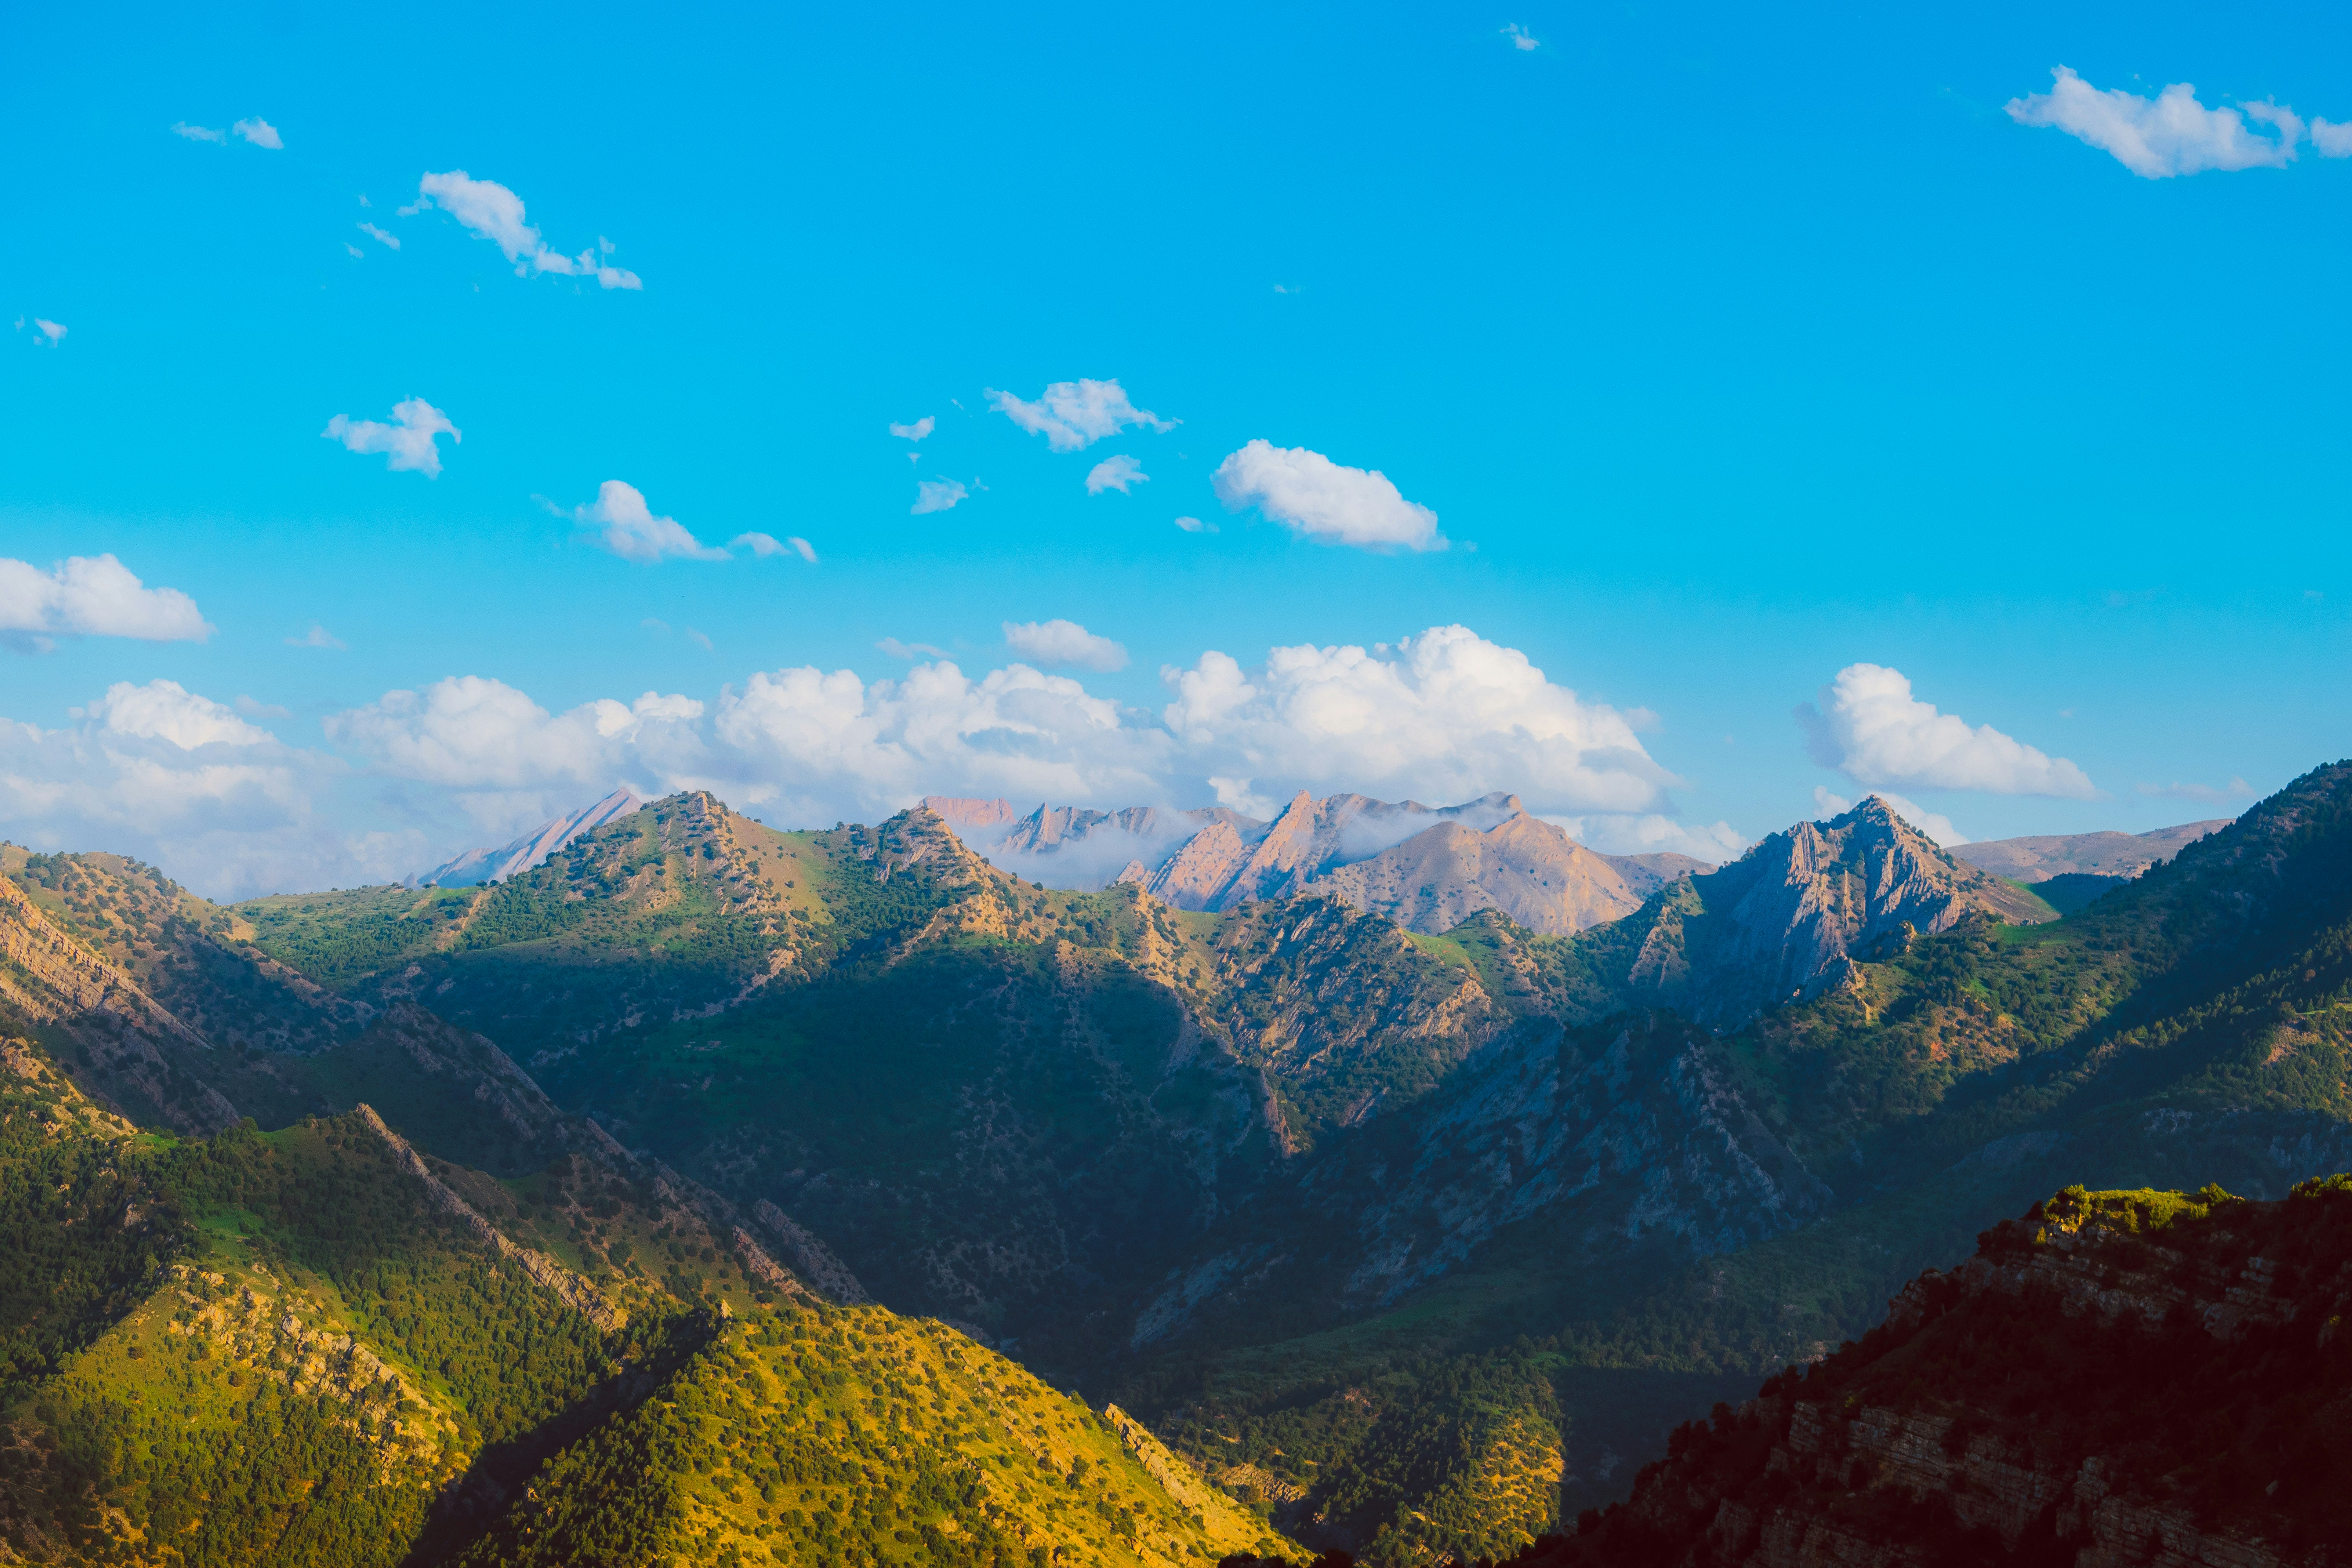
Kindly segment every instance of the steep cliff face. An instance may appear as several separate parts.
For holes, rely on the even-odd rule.
[[[1984,1235],[1976,1256],[1952,1273],[1927,1272],[1901,1292],[1883,1326],[1822,1362],[1773,1377],[1757,1399],[1677,1432],[1666,1460],[1643,1471],[1628,1503],[1583,1518],[1577,1536],[1543,1542],[1517,1560],[1522,1568],[1612,1563],[1895,1565],[2015,1562],[2252,1568],[2336,1563],[2352,1533],[2352,1491],[2341,1485],[2341,1447],[2352,1431],[2352,1342],[2340,1331],[2352,1300],[2352,1177],[2307,1181],[2283,1203],[2248,1204],[2210,1187],[2198,1194],[2064,1192]]]
[[[1205,831],[1191,841],[1155,873],[1149,885],[1153,894],[1182,909],[1230,910],[1248,901],[1285,898],[1302,892],[1318,874],[1378,854],[1433,826],[1450,823],[1479,832],[1523,814],[1517,797],[1499,793],[1451,807],[1431,808],[1415,802],[1388,803],[1346,793],[1318,800],[1301,791],[1261,835],[1253,839],[1239,832],[1215,837]]]

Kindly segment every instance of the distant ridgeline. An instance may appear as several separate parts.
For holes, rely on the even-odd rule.
[[[2346,1028],[2352,988],[2352,764],[2318,769],[2211,834],[1946,854],[1875,800],[1770,837],[1719,871],[1605,862],[1501,797],[1446,810],[1302,798],[1272,825],[1213,814],[1174,827],[998,812],[984,859],[931,809],[825,832],[772,831],[698,792],[615,813],[497,880],[205,903],[132,860],[0,848],[0,1033],[14,1034],[9,1244],[40,1261],[5,1297],[7,1538],[27,1557],[338,1562],[345,1542],[401,1542],[387,1561],[1118,1563],[1346,1551],[1378,1567],[1507,1555],[1626,1493],[1679,1422],[1864,1334],[1912,1276],[1965,1259],[1977,1234],[2059,1187],[2226,1189],[2262,1201],[2352,1163]],[[1167,853],[1077,889],[1010,868],[1146,837]],[[2127,850],[2145,858],[2086,903],[2051,879],[2113,874]],[[1596,914],[1580,876],[1598,867],[1633,896]]]

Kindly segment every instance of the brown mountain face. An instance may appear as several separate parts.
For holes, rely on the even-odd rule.
[[[1836,818],[1769,835],[1738,861],[1655,893],[1634,916],[1585,933],[1580,943],[1601,978],[1634,1002],[1673,1006],[1714,1027],[1731,1027],[1769,1006],[1818,994],[1846,977],[1853,960],[1898,948],[1919,935],[1943,931],[1977,910],[2014,924],[2048,918],[2040,902],[1980,870],[1955,860],[1874,795]]]
[[[2352,1301],[2352,1177],[2308,1180],[2282,1203],[2247,1204],[2211,1186],[2197,1194],[2067,1190],[1981,1236],[1977,1255],[1950,1274],[1929,1270],[1902,1291],[1884,1325],[1823,1360],[1770,1379],[1757,1398],[1676,1431],[1666,1460],[1643,1470],[1628,1502],[1583,1516],[1575,1537],[1545,1539],[1514,1560],[1515,1568],[1837,1564],[1841,1568],[1926,1568],[1939,1564],[2077,1563],[2086,1568],[2284,1568],[2339,1563],[2352,1533],[2352,1490],[2342,1484],[2342,1444],[2352,1428],[2352,1342],[2339,1331]]]
[[[2111,831],[2065,836],[2036,836],[1973,843],[1954,847],[1953,857],[1996,876],[2032,884],[2063,875],[2086,875],[2124,879],[2135,878],[2155,864],[2174,858],[2189,844],[2231,825],[2231,818],[2195,822],[2133,836]]]
[[[1481,909],[1496,909],[1528,930],[1551,934],[1569,934],[1633,913],[1648,889],[1636,890],[1616,863],[1580,845],[1562,829],[1523,812],[1482,833],[1457,822],[1440,824],[1372,858],[1326,873],[1313,887],[1366,910],[1387,914],[1408,929],[1434,934],[1447,931]]]

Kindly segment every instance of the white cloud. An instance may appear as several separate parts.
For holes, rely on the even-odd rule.
[[[356,226],[362,231],[382,244],[395,250],[401,249],[401,241],[398,237],[388,232],[371,222],[361,222]]]
[[[1722,820],[1710,825],[1685,822],[1661,813],[1625,815],[1553,816],[1548,818],[1588,847],[1604,855],[1627,856],[1660,853],[1684,854],[1718,866],[1738,858],[1751,841]]]
[[[707,652],[714,651],[714,646],[710,637],[689,625],[684,631],[685,637]]]
[[[247,746],[271,742],[275,737],[238,717],[232,708],[188,691],[175,681],[157,678],[142,687],[125,681],[112,684],[103,697],[85,710],[76,710],[76,717],[87,717],[114,734],[163,740],[186,752],[209,744]]]
[[[2210,805],[2220,805],[2234,800],[2252,799],[2256,792],[2242,777],[2233,776],[2224,787],[2177,782],[2162,785],[2147,783],[2135,784],[2136,793],[2147,797],[2187,801]]]
[[[1874,793],[1898,816],[1944,848],[1951,848],[1972,841],[1958,830],[1947,816],[1929,811],[1900,795],[1881,791]],[[1812,793],[1815,808],[1826,820],[1852,810],[1854,803],[1817,784]]]
[[[1045,435],[1051,451],[1075,451],[1130,426],[1145,426],[1161,433],[1172,428],[1175,422],[1164,420],[1150,411],[1136,408],[1116,378],[1106,381],[1085,379],[1049,384],[1037,402],[1025,402],[1011,393],[984,389],[989,405],[1027,432]]]
[[[770,819],[818,824],[894,810],[943,790],[1024,800],[1149,800],[1161,795],[1165,735],[1125,724],[1115,703],[1090,695],[1075,680],[1015,664],[974,680],[945,662],[917,666],[901,679],[865,683],[845,668],[827,674],[811,667],[755,673],[741,689],[723,692],[713,728],[731,770],[746,779],[741,803],[763,807]]]
[[[1518,792],[1538,813],[1647,813],[1660,810],[1674,777],[1651,759],[1621,713],[1552,683],[1522,654],[1455,626],[1431,628],[1393,647],[1275,647],[1261,670],[1248,673],[1227,654],[1207,652],[1189,669],[1162,671],[1177,693],[1161,715],[1192,770],[1270,789],[1355,790],[1392,799],[1402,794],[1430,802],[1459,802],[1499,789]]]
[[[1815,759],[1866,785],[1968,789],[1995,793],[2095,799],[2097,792],[2086,775],[2071,761],[2053,758],[1986,725],[1973,728],[1957,715],[1945,714],[1912,695],[1910,681],[1896,669],[1858,662],[1841,670],[1832,685],[1821,689],[1818,704],[1801,704],[1794,712]]]
[[[918,499],[909,510],[911,514],[919,515],[950,510],[965,499],[969,493],[962,482],[943,479],[918,482]]]
[[[874,645],[878,650],[895,658],[909,660],[923,657],[944,658],[949,657],[946,649],[926,643],[905,643],[893,637],[884,637]]]
[[[1024,658],[1046,668],[1071,668],[1107,672],[1125,668],[1129,660],[1128,649],[1114,640],[1090,633],[1082,625],[1058,617],[1043,623],[1002,623],[1005,644]]]
[[[768,533],[752,531],[740,534],[730,541],[730,548],[749,548],[757,557],[763,558],[793,553],[810,563],[816,563],[819,558],[809,542],[799,536],[789,536],[782,542]]]
[[[283,706],[264,703],[248,695],[241,694],[235,700],[234,707],[237,712],[248,718],[285,719],[291,717],[290,710]]]
[[[1207,532],[1213,533],[1221,531],[1214,522],[1205,522],[1200,519],[1189,516],[1180,516],[1173,520],[1175,526],[1184,531],[1194,533]]]
[[[429,479],[437,478],[443,464],[435,438],[438,434],[448,433],[455,443],[462,443],[462,434],[449,420],[447,415],[421,398],[409,398],[394,405],[394,425],[372,421],[353,421],[340,414],[331,419],[321,437],[338,440],[351,451],[363,454],[386,453],[388,469],[420,471]]]
[[[1115,455],[1096,465],[1088,473],[1084,483],[1088,494],[1100,494],[1104,489],[1116,489],[1123,494],[1131,493],[1132,485],[1150,481],[1137,458],[1126,455]]]
[[[365,259],[365,252],[356,246],[349,242],[345,242],[345,248],[348,254],[354,259]]]
[[[173,588],[149,589],[110,552],[98,557],[71,557],[45,572],[22,560],[0,558],[0,644],[45,651],[58,637],[89,636],[118,637],[152,641],[203,641],[213,632],[188,595]]]
[[[642,281],[635,274],[600,259],[614,247],[600,237],[599,245],[570,257],[546,246],[539,230],[526,221],[524,202],[511,189],[492,181],[472,179],[463,169],[438,174],[429,173],[421,179],[415,205],[400,209],[404,216],[437,205],[470,231],[497,244],[520,277],[544,274],[594,278],[604,289],[642,289]]]
[[[2314,117],[2309,127],[2310,139],[2315,150],[2325,158],[2341,158],[2352,156],[2352,124],[2332,122],[2323,117]]]
[[[236,121],[230,129],[250,144],[271,150],[282,150],[283,144],[279,132],[266,121],[257,117]]]
[[[574,509],[572,515],[582,526],[596,531],[593,542],[619,557],[642,563],[654,563],[665,559],[729,560],[726,550],[703,545],[674,518],[654,515],[641,491],[620,480],[606,480],[601,485],[597,500]]]
[[[929,435],[935,427],[935,416],[926,416],[911,424],[890,423],[887,428],[891,436],[911,441],[919,442]]]
[[[36,342],[45,341],[48,345],[53,346],[59,342],[69,330],[67,326],[47,319],[35,317],[32,321],[37,331]]]
[[[225,145],[227,133],[220,130],[188,124],[183,121],[174,123],[172,127],[173,132],[186,139]]]
[[[1515,48],[1520,51],[1532,51],[1539,47],[1539,42],[1521,24],[1514,23],[1507,26],[1500,30],[1501,35],[1510,39]]]
[[[347,647],[347,644],[327,632],[322,624],[314,621],[308,634],[302,637],[284,638],[286,646],[294,647],[340,650]]]
[[[164,679],[141,686],[120,682],[57,730],[0,717],[0,835],[41,849],[100,849],[138,856],[209,897],[228,900],[263,892],[390,880],[419,862],[430,841],[412,828],[348,833],[333,825],[317,799],[349,773],[332,757],[288,747],[221,705]]]
[[[698,747],[691,727],[706,712],[702,701],[648,691],[631,705],[604,698],[553,716],[522,692],[491,678],[449,677],[418,691],[394,689],[374,702],[330,716],[323,724],[330,738],[359,753],[377,773],[487,796],[544,789],[556,784],[604,785],[651,750],[668,770],[689,764]],[[656,779],[676,779],[676,773],[658,773]]]
[[[1255,504],[1264,515],[1300,535],[1321,542],[1424,551],[1447,549],[1433,510],[1406,500],[1383,473],[1342,466],[1307,448],[1276,448],[1265,439],[1255,439],[1226,458],[1212,476],[1213,490],[1229,511]]]
[[[2025,126],[2057,128],[2113,155],[2131,172],[2149,179],[2259,167],[2283,167],[2294,160],[2304,123],[2291,110],[2268,102],[2247,103],[2240,109],[2202,107],[2187,81],[2169,85],[2153,100],[2119,89],[2097,90],[2067,67],[2059,66],[2053,90],[2011,100],[2005,107],[2011,119]],[[2275,134],[2266,136],[2248,130],[2248,120],[2273,128]]]

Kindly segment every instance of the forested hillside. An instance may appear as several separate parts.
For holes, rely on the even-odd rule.
[[[1624,1489],[1676,1423],[1864,1332],[1906,1279],[1965,1257],[1976,1233],[2060,1185],[2224,1187],[2259,1200],[2352,1163],[2346,1075],[2352,959],[2352,767],[2336,765],[2065,918],[1948,858],[1876,804],[1770,838],[1742,862],[1662,887],[1632,916],[1570,937],[1538,936],[1491,910],[1435,935],[1310,894],[1210,913],[1172,910],[1136,887],[1049,891],[987,865],[926,811],[825,832],[776,833],[698,793],[650,803],[501,884],[461,889],[373,889],[212,907],[127,861],[7,852],[0,1003],[38,1111],[11,1222],[47,1270],[10,1299],[17,1503],[28,1541],[212,1539],[162,1500],[218,1488],[161,1477],[144,1376],[194,1391],[195,1432],[259,1418],[215,1378],[278,1365],[253,1326],[274,1314],[365,1350],[401,1392],[320,1416],[284,1496],[331,1497],[342,1433],[412,1467],[367,1499],[425,1552],[489,1563],[877,1552],[896,1562],[1065,1549],[1187,1557],[1288,1538],[1390,1564],[1503,1555]],[[973,1416],[1030,1377],[1041,1416],[994,1435]],[[324,1371],[273,1382],[269,1420],[309,1420]],[[112,1437],[84,1454],[39,1409]],[[499,1349],[495,1370],[443,1347],[465,1333]],[[289,1502],[270,1542],[312,1527]]]

